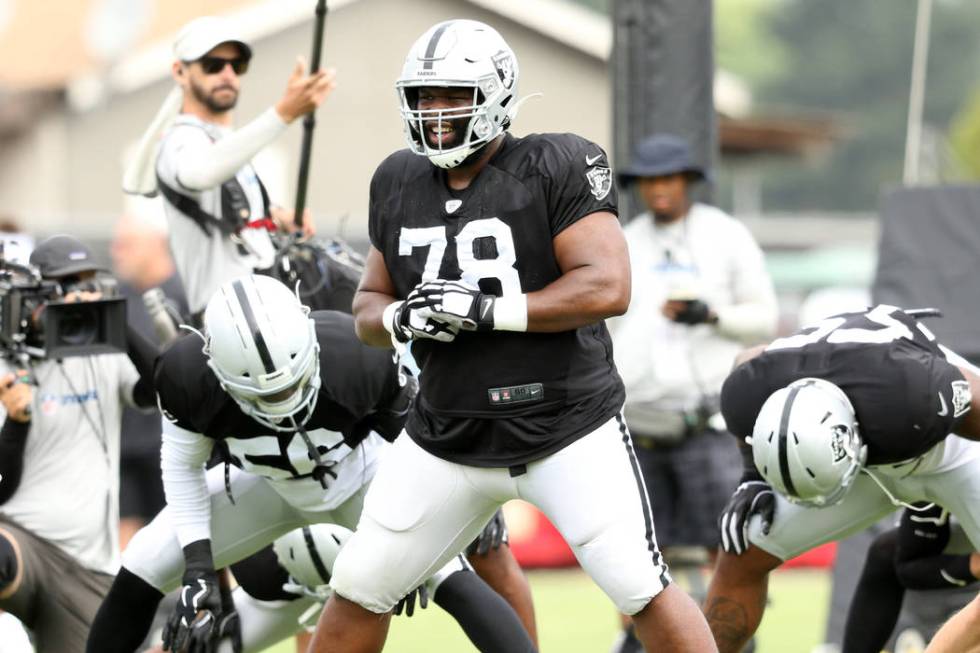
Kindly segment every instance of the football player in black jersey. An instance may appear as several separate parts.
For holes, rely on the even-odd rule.
[[[367,487],[391,440],[399,434],[414,393],[387,352],[358,342],[350,315],[329,311],[311,313],[287,287],[270,277],[252,275],[225,284],[206,306],[204,334],[190,334],[174,342],[157,360],[154,377],[159,406],[165,418],[161,462],[168,507],[134,536],[124,554],[121,569],[92,626],[87,649],[93,653],[131,652],[141,645],[163,593],[181,587],[176,607],[164,630],[164,646],[170,650],[214,651],[220,639],[241,640],[245,650],[258,650],[297,631],[298,604],[283,610],[257,607],[240,618],[215,570],[253,555],[281,535],[311,523],[329,522],[352,528],[358,521]],[[447,564],[445,582],[464,590],[467,609],[459,620],[472,638],[475,630],[489,651],[534,651],[534,647],[514,611],[458,559]],[[258,558],[251,567],[259,583],[247,582],[248,565],[236,570],[245,588],[258,587],[254,597],[288,601],[291,594],[279,592],[274,557],[271,567]],[[205,463],[214,447],[221,446],[229,465],[205,472]],[[465,572],[469,577],[459,584],[450,577]]]
[[[520,497],[538,506],[556,524],[584,567],[623,612],[634,616],[638,634],[650,650],[707,652],[715,649],[698,606],[672,583],[657,547],[648,501],[621,410],[625,398],[603,319],[626,311],[631,291],[627,247],[616,216],[616,199],[606,155],[597,145],[572,134],[545,134],[516,138],[506,131],[517,110],[518,65],[513,51],[494,29],[476,21],[452,20],[431,27],[412,47],[397,85],[409,148],[392,154],[378,168],[371,183],[369,230],[372,244],[354,306],[358,336],[379,348],[410,343],[422,370],[420,393],[402,435],[379,470],[356,532],[335,563],[331,597],[314,635],[313,651],[378,651],[384,646],[389,612],[400,596],[463,549],[504,501]]]
[[[874,523],[900,506],[922,501],[939,503],[956,517],[975,548],[980,544],[980,443],[980,410],[972,409],[980,396],[980,370],[936,341],[927,327],[899,308],[882,304],[863,312],[840,314],[745,354],[724,384],[721,407],[730,432],[748,443],[743,480],[720,517],[723,546],[704,608],[720,651],[739,652],[760,623],[764,607],[768,573],[786,560],[818,545],[841,538]]]

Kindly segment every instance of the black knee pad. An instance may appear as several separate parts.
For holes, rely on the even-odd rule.
[[[886,567],[894,567],[898,552],[899,532],[899,528],[893,528],[880,534],[874,539],[869,547],[866,557],[866,566],[875,570]]]
[[[12,542],[4,535],[0,535],[0,593],[2,593],[16,578],[19,567],[16,551]]]

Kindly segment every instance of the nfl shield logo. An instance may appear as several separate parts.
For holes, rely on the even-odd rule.
[[[611,169],[604,166],[594,166],[585,173],[586,178],[590,186],[591,192],[597,200],[601,200],[605,198],[611,190],[612,182]]]
[[[508,89],[512,88],[515,78],[515,70],[513,57],[508,53],[502,51],[492,57],[496,70],[503,86]]]

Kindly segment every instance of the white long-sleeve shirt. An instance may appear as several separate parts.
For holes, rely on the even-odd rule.
[[[157,174],[172,189],[197,201],[204,211],[220,219],[229,219],[222,215],[221,185],[233,177],[238,180],[248,200],[250,216],[235,216],[248,222],[264,218],[264,205],[257,175],[250,161],[253,157],[282,134],[287,127],[273,107],[237,131],[211,124],[189,115],[181,115],[163,137],[156,165]],[[192,312],[203,310],[212,295],[222,283],[273,263],[275,252],[268,232],[263,229],[245,229],[239,235],[249,252],[242,253],[237,243],[215,229],[208,235],[189,217],[165,200],[164,205],[169,228],[171,248],[176,266],[185,286],[189,307]]]
[[[629,248],[632,271],[632,300],[627,314],[607,322],[613,337],[615,361],[626,386],[627,406],[638,401],[661,410],[690,410],[697,406],[703,396],[717,395],[737,353],[747,345],[766,340],[774,334],[778,313],[774,291],[760,248],[744,225],[715,207],[694,203],[686,217],[667,225],[657,225],[649,213],[641,214],[624,228]],[[663,316],[660,308],[670,298],[702,299],[719,317],[718,324],[692,326],[674,323]]]

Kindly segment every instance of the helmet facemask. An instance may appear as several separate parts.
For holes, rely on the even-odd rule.
[[[470,106],[422,110],[418,109],[419,89],[424,86],[398,83],[397,88],[401,105],[401,115],[405,125],[405,134],[413,153],[426,156],[437,166],[448,169],[460,165],[506,129],[509,124],[508,116],[491,115],[491,107],[485,99],[487,95],[482,88],[489,88],[492,92],[500,87],[496,78],[487,77],[476,86],[462,82],[447,83],[445,87],[467,89],[472,95]],[[456,131],[462,126],[462,136],[450,147],[444,147],[441,142],[437,145],[432,145],[426,136],[426,127],[434,122],[437,131],[446,125]]]

